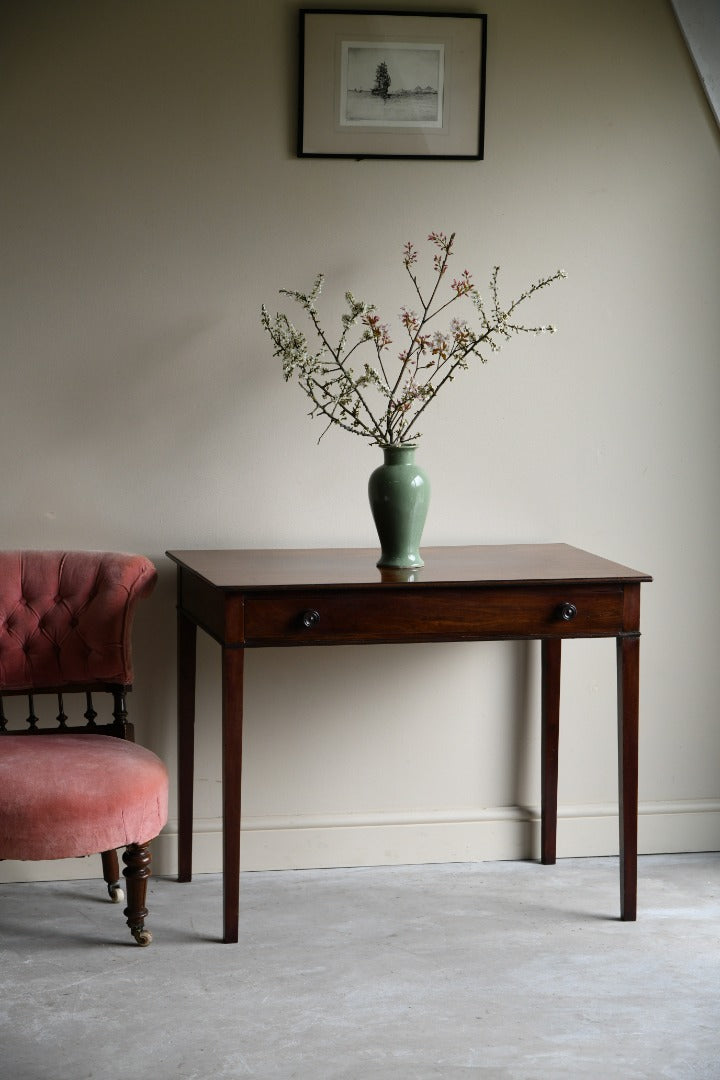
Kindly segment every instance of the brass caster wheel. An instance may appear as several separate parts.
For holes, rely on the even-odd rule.
[[[131,932],[138,945],[142,947],[146,947],[150,945],[152,941],[152,934],[144,928],[131,928]]]
[[[119,882],[116,882],[108,884],[108,893],[110,898],[113,903],[120,903],[124,901],[125,897],[124,891],[121,887]]]

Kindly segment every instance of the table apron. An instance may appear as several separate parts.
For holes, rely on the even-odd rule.
[[[500,638],[597,637],[615,636],[623,631],[623,589],[616,585],[529,587],[440,588],[399,592],[295,592],[245,595],[244,603],[244,645],[248,646],[345,644],[469,640]],[[570,619],[562,617],[570,609]]]

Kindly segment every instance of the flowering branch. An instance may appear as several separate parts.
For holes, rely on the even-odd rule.
[[[409,241],[403,248],[403,264],[411,280],[421,310],[403,308],[398,316],[408,343],[397,355],[399,366],[394,377],[389,376],[388,350],[392,343],[389,327],[382,323],[374,305],[356,299],[349,291],[345,295],[347,310],[341,317],[341,332],[337,345],[332,345],[320,321],[316,304],[325,278],[319,274],[309,294],[283,289],[280,293],[296,301],[305,312],[313,328],[319,346],[312,352],[304,334],[293,326],[283,313],[271,317],[263,304],[261,320],[274,345],[274,355],[281,357],[285,381],[295,376],[312,404],[309,416],[322,416],[327,422],[320,438],[334,425],[382,446],[410,444],[422,436],[416,428],[419,418],[444,385],[454,379],[458,371],[469,368],[469,356],[476,355],[482,364],[488,361],[486,352],[495,352],[516,333],[555,333],[553,325],[525,326],[513,320],[516,309],[540,290],[566,275],[561,270],[530,285],[504,310],[500,301],[498,285],[499,267],[494,267],[490,281],[490,301],[487,309],[467,268],[450,282],[450,296],[441,302],[437,297],[452,255],[455,236],[433,231],[428,238],[437,250],[433,254],[434,281],[428,294],[424,292],[415,269],[419,253]],[[474,310],[473,326],[465,319],[453,316],[446,332],[429,325],[443,312],[462,299],[469,299]],[[364,361],[359,372],[350,363],[358,348],[370,344],[376,365]]]

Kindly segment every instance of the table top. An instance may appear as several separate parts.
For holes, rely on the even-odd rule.
[[[628,583],[650,582],[652,576],[563,543],[466,546],[423,547],[424,568],[388,572],[377,568],[378,549],[335,548],[331,549],[230,549],[170,551],[166,553],[177,565],[190,571],[221,591],[242,592],[314,587],[344,589],[415,584],[429,586],[474,584],[478,585],[617,582]]]

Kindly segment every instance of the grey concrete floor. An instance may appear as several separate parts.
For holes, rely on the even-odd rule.
[[[114,1080],[126,1077],[195,1080],[253,1077],[265,1080],[561,1080],[720,1080],[720,854],[641,857],[638,923],[619,922],[617,859],[563,859],[554,868],[519,862],[242,874],[240,944],[220,945],[221,878],[211,874],[184,886],[170,880],[152,881],[148,902],[155,943],[142,950],[127,936],[121,910],[103,898],[102,881],[0,885],[0,1074],[4,1080]]]

